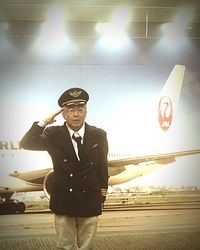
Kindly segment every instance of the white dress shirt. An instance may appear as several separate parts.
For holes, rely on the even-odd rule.
[[[74,147],[75,152],[78,159],[79,161],[80,159],[78,155],[78,147],[76,142],[72,137],[74,133],[75,137],[81,136],[82,139],[81,142],[83,145],[83,141],[85,130],[85,122],[83,125],[80,130],[75,132],[76,131],[74,131],[69,127],[67,123],[66,124],[66,125],[68,129],[72,142],[72,143]]]

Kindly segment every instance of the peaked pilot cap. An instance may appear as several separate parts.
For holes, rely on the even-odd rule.
[[[67,90],[59,97],[58,102],[59,106],[62,107],[66,105],[71,105],[86,104],[89,99],[89,95],[88,94],[84,89],[75,87],[77,88],[71,88]]]

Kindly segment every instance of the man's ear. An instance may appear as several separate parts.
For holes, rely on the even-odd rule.
[[[65,107],[63,107],[62,115],[65,120],[66,120],[65,117]]]

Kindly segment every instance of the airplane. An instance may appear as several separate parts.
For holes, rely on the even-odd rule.
[[[53,176],[53,171],[52,164],[47,152],[23,150],[19,145],[12,142],[4,141],[0,141],[0,149],[1,153],[0,164],[1,168],[0,179],[0,214],[17,213],[24,213],[25,209],[25,203],[12,199],[12,195],[16,192],[22,192],[43,191],[47,198],[49,199]],[[200,149],[194,149],[175,152],[168,152],[137,156],[126,154],[108,154],[108,161],[109,186],[120,184],[149,173],[176,161],[180,157],[192,155],[200,153]],[[172,70],[161,92],[157,101],[157,123],[161,133],[167,133],[173,125],[174,116],[178,103],[182,86],[185,70],[185,65],[175,65]],[[27,171],[27,169],[31,169],[31,166],[34,170]],[[16,170],[10,171],[12,170],[14,165]],[[22,166],[24,167],[23,171],[22,171]]]

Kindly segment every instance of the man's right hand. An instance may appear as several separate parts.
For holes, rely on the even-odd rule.
[[[62,108],[57,111],[51,114],[43,119],[41,120],[44,122],[44,126],[48,126],[46,125],[51,124],[55,122],[56,122],[55,117],[58,116],[62,111],[63,113],[63,108]]]

